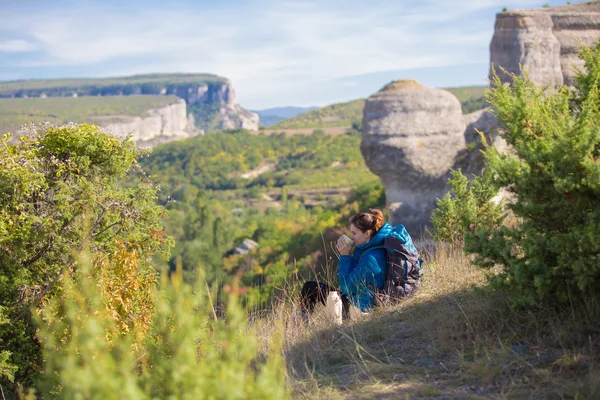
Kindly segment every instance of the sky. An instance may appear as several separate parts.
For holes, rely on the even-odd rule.
[[[228,78],[232,82],[239,104],[253,110],[284,106],[319,106],[370,96],[393,79],[414,79],[430,87],[450,87],[487,84],[489,65],[489,46],[493,33],[496,13],[504,9],[538,8],[544,5],[564,5],[567,1],[539,0],[190,0],[97,0],[0,0],[0,80],[81,77],[105,77],[162,72],[211,73]]]

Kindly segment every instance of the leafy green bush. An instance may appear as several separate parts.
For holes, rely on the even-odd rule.
[[[459,171],[452,171],[452,177],[447,181],[452,191],[445,195],[442,199],[438,199],[437,207],[432,214],[432,224],[434,228],[432,235],[434,239],[462,245],[466,234],[471,233],[484,227],[494,226],[501,222],[503,215],[501,203],[493,203],[492,198],[497,195],[497,189],[491,183],[492,175],[489,170],[484,170],[481,176],[475,177],[471,182]]]
[[[14,389],[16,382],[30,386],[42,367],[40,344],[35,338],[35,328],[31,319],[31,309],[41,312],[46,302],[61,288],[61,279],[70,273],[74,264],[73,252],[85,245],[90,249],[94,261],[111,269],[116,258],[105,258],[123,248],[124,244],[139,256],[141,269],[152,280],[148,257],[170,242],[159,222],[162,210],[156,203],[157,189],[144,178],[126,190],[121,184],[125,174],[138,168],[136,161],[139,153],[131,141],[122,142],[90,125],[69,125],[58,127],[38,127],[30,137],[21,137],[18,144],[10,144],[8,134],[0,142],[0,350],[0,382],[4,388]],[[141,299],[121,298],[124,303],[132,306],[131,311],[143,305]],[[124,323],[123,328],[130,327],[127,322],[132,315],[113,308]],[[119,272],[107,272],[106,281],[116,281]]]
[[[487,148],[485,155],[490,182],[496,189],[505,188],[512,196],[507,206],[516,219],[510,226],[500,221],[466,232],[465,226],[472,221],[471,206],[456,210],[456,214],[468,221],[456,224],[458,232],[465,231],[465,250],[476,255],[475,262],[482,267],[502,266],[501,272],[491,276],[493,286],[510,290],[513,303],[518,305],[549,301],[559,304],[584,298],[597,294],[600,286],[600,161],[600,45],[592,49],[583,49],[580,54],[585,62],[586,72],[578,75],[576,91],[570,91],[566,86],[553,92],[533,84],[527,77],[512,76],[513,85],[502,84],[497,76],[493,78],[493,91],[487,96],[505,130],[501,134],[511,147],[510,153],[502,154],[493,148]],[[468,200],[473,194],[463,193]]]

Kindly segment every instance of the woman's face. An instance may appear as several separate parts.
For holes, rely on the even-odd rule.
[[[359,229],[353,224],[351,224],[350,229],[352,234],[352,238],[354,242],[355,245],[360,245],[366,243],[370,240],[371,232],[372,231],[368,231],[364,232]]]

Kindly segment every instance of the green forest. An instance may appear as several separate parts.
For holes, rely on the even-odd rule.
[[[315,252],[323,253],[321,235],[339,223],[341,209],[357,209],[357,204],[349,206],[345,195],[332,196],[325,194],[331,189],[346,189],[351,192],[350,199],[375,205],[383,205],[382,190],[377,177],[367,169],[359,149],[360,136],[350,133],[333,137],[317,131],[311,135],[255,135],[243,130],[221,132],[167,144],[156,148],[139,164],[151,175],[164,194],[168,217],[165,221],[167,232],[175,238],[176,245],[168,262],[173,270],[180,263],[186,280],[194,283],[198,266],[202,266],[209,282],[227,280],[243,266],[242,285],[246,285],[255,306],[264,307],[274,289],[295,272],[306,272],[307,262],[324,261]],[[260,247],[254,255],[242,257],[228,254],[247,237],[259,243]],[[251,178],[243,178],[244,172],[270,165],[268,171]]]

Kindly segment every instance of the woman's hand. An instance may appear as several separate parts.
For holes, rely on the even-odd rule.
[[[336,247],[340,255],[350,255],[351,247],[352,246],[348,243],[340,236],[337,241],[336,243]]]

